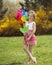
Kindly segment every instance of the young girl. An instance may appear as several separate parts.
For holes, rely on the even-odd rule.
[[[24,34],[24,49],[27,54],[29,57],[28,61],[27,62],[28,65],[30,62],[31,59],[35,64],[36,62],[36,57],[33,57],[32,54],[32,48],[35,44],[36,46],[37,41],[36,40],[36,36],[34,34],[36,31],[36,23],[34,21],[36,15],[34,11],[32,10],[30,10],[29,13],[29,20],[25,23],[24,27],[29,26],[29,28],[28,33]]]

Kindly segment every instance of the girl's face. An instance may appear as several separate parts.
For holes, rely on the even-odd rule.
[[[31,12],[29,12],[29,19],[32,20],[34,19],[33,13]]]

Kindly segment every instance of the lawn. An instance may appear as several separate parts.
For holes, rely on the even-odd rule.
[[[0,65],[28,65],[26,64],[23,63],[27,60],[28,57],[24,51],[23,48],[23,37],[0,37]],[[33,56],[36,56],[37,58],[37,64],[34,64],[33,62],[30,64],[29,65],[52,65],[52,35],[44,35],[40,36],[37,36],[37,45],[33,47]]]

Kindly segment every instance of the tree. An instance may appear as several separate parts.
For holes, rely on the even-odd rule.
[[[0,0],[0,11],[2,9],[3,5],[3,0]]]
[[[23,10],[24,9],[28,11],[30,9],[36,10],[38,8],[36,7],[43,6],[44,6],[45,9],[50,9],[48,8],[52,9],[52,0],[25,0],[25,3],[21,3],[20,1],[20,4]]]
[[[3,5],[3,0],[0,0],[0,19],[3,19],[3,17],[7,11],[9,9],[7,8],[3,10],[2,11]]]

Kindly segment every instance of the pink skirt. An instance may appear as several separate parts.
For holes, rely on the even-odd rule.
[[[31,35],[32,31],[33,30],[29,30],[27,34],[25,35],[24,36],[24,44],[27,45],[35,45],[36,43],[36,36],[34,34],[29,41],[25,40]]]

